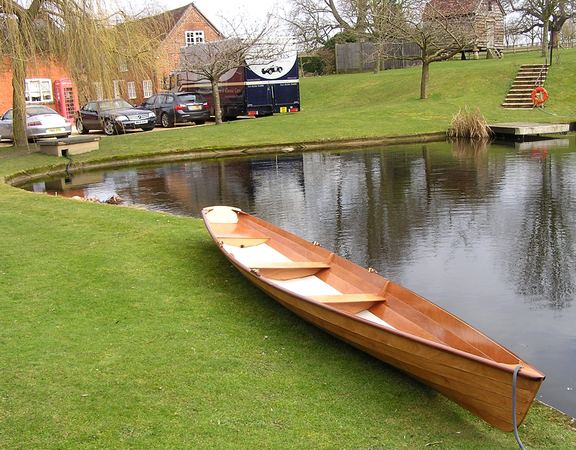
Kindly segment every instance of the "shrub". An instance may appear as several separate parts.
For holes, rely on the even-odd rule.
[[[452,119],[450,128],[449,128],[447,133],[449,137],[476,139],[488,139],[491,135],[491,131],[484,116],[477,107],[475,111],[469,111],[467,107],[463,110],[461,109]]]

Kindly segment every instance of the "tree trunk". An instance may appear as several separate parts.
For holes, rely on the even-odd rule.
[[[223,123],[222,113],[221,106],[218,80],[212,80],[211,84],[212,86],[212,90],[213,104],[215,119],[215,124],[218,125]]]
[[[429,64],[431,64],[427,61],[423,61],[422,65],[421,78],[420,99],[427,99],[428,97],[428,92],[429,70]]]
[[[542,39],[542,43],[541,56],[545,57],[547,56],[548,44],[549,23],[549,20],[544,20],[543,22]]]
[[[26,113],[25,90],[26,66],[26,62],[22,50],[18,56],[12,58],[12,88],[13,92],[12,96],[13,112],[13,140],[14,146],[26,146],[28,142],[26,134]],[[13,45],[20,47],[22,36],[17,32],[12,34],[12,38],[16,41]]]
[[[12,80],[13,96],[13,141],[15,146],[23,146],[27,145],[26,126],[26,114],[25,91],[25,61],[19,58],[12,61],[13,76]]]
[[[557,28],[553,27],[551,29],[551,33],[550,46],[555,49],[559,49],[560,35],[560,30],[556,30],[556,29]]]

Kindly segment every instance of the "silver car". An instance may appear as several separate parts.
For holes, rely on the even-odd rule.
[[[71,124],[63,117],[51,108],[42,105],[26,106],[27,125],[26,132],[28,139],[32,140],[40,138],[55,137],[68,137],[71,133]],[[4,114],[0,120],[0,138],[13,140],[13,109],[9,109]]]

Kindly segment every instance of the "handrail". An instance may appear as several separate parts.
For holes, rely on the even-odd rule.
[[[543,86],[544,82],[543,79],[543,75],[544,69],[547,69],[549,65],[543,64],[537,77],[535,82],[535,86]]]

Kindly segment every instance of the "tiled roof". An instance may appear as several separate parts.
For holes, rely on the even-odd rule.
[[[433,16],[435,13],[443,15],[450,16],[474,13],[482,1],[483,0],[431,0],[426,6],[428,13]]]
[[[175,9],[163,12],[155,16],[148,17],[140,20],[144,22],[148,20],[155,20],[159,19],[165,22],[168,26],[160,36],[159,36],[161,40],[165,39],[172,29],[178,22],[190,7],[194,8],[196,11],[206,22],[209,25],[219,34],[221,33],[204,15],[192,2],[188,4],[183,6]]]

